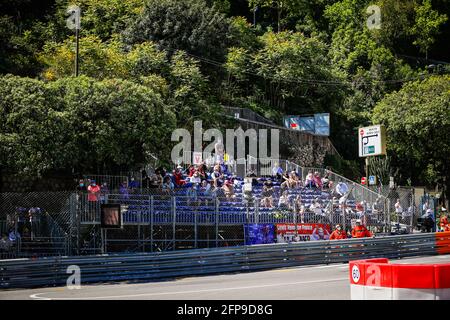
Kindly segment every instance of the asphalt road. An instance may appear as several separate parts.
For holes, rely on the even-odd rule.
[[[350,299],[350,289],[348,275],[348,264],[335,264],[319,266],[287,268],[260,272],[197,277],[191,277],[167,281],[140,283],[131,283],[84,285],[79,289],[70,290],[65,287],[59,287],[13,290],[0,290],[0,300],[12,299],[53,300],[125,300],[129,299],[138,300],[273,300],[287,300],[312,299],[319,300]],[[396,263],[450,263],[450,255],[436,256],[395,260]]]

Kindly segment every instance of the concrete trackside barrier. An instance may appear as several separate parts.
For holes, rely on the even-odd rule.
[[[349,265],[351,290],[351,300],[450,300],[450,263],[444,264],[389,264],[388,259],[369,259],[365,260],[350,261]]]

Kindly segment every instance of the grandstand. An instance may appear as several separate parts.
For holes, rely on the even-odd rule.
[[[40,231],[33,239],[22,237],[20,245],[14,252],[14,256],[46,255],[107,253],[116,252],[147,252],[198,248],[232,246],[254,243],[247,232],[250,225],[272,225],[276,231],[277,224],[310,225],[319,224],[329,229],[338,222],[350,231],[355,219],[361,218],[373,232],[388,232],[390,224],[387,199],[366,188],[328,170],[317,168],[303,168],[288,161],[279,161],[285,171],[294,172],[304,182],[308,172],[312,171],[327,175],[335,185],[340,181],[346,183],[349,189],[346,199],[345,215],[342,211],[343,206],[339,204],[334,189],[320,188],[313,186],[301,186],[283,189],[280,180],[273,180],[273,207],[267,207],[262,203],[264,183],[273,178],[267,169],[256,167],[250,162],[245,165],[247,173],[253,172],[253,177],[237,176],[231,172],[229,178],[233,180],[234,188],[234,197],[226,197],[220,188],[214,194],[206,194],[200,190],[192,193],[190,184],[178,187],[169,192],[159,189],[135,189],[125,195],[113,189],[96,202],[90,202],[86,193],[69,192],[61,193],[18,195],[14,196],[3,194],[2,212],[8,214],[15,211],[18,206],[39,206],[42,210],[41,222],[37,223]],[[100,204],[120,204],[123,218],[123,226],[119,229],[102,229],[100,223]],[[278,206],[278,199],[286,189],[290,206]],[[252,180],[251,192],[243,191],[247,178]],[[363,211],[358,211],[358,206],[363,203]],[[0,217],[5,226],[4,217]]]

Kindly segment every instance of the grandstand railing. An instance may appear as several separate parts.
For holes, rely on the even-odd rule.
[[[128,176],[124,175],[114,176],[116,175],[101,175],[89,174],[85,174],[84,176],[83,174],[83,179],[88,180],[86,179],[95,180],[97,185],[101,185],[104,183],[106,183],[109,189],[112,190],[118,190],[124,181],[127,187],[129,184],[129,180]]]

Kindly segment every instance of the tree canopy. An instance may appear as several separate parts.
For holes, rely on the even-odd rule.
[[[385,124],[387,131],[387,149],[396,162],[403,176],[412,178],[414,182],[419,183],[424,180],[430,183],[436,182],[443,183],[443,178],[449,175],[450,143],[448,136],[450,130],[450,75],[434,76],[424,80],[408,83],[398,91],[387,95],[375,106],[372,119],[375,124]]]
[[[450,41],[449,2],[442,0],[311,0],[185,0],[45,0],[41,1],[5,0],[0,3],[0,113],[1,167],[12,171],[40,173],[56,169],[98,170],[134,166],[145,161],[149,152],[167,158],[171,144],[166,135],[175,127],[192,129],[193,120],[204,120],[208,127],[222,127],[227,120],[220,111],[221,106],[247,107],[280,124],[283,114],[331,113],[331,140],[341,155],[362,173],[362,162],[357,155],[357,127],[383,122],[388,129],[390,162],[400,184],[411,178],[418,184],[442,183],[442,177],[450,178],[443,154],[448,158],[449,146],[441,132],[448,129],[448,84]],[[81,18],[79,66],[81,77],[74,78],[75,34],[66,27],[67,9],[72,3],[81,6]],[[378,5],[381,11],[380,29],[368,29],[367,22],[371,15],[366,11],[370,5]]]

